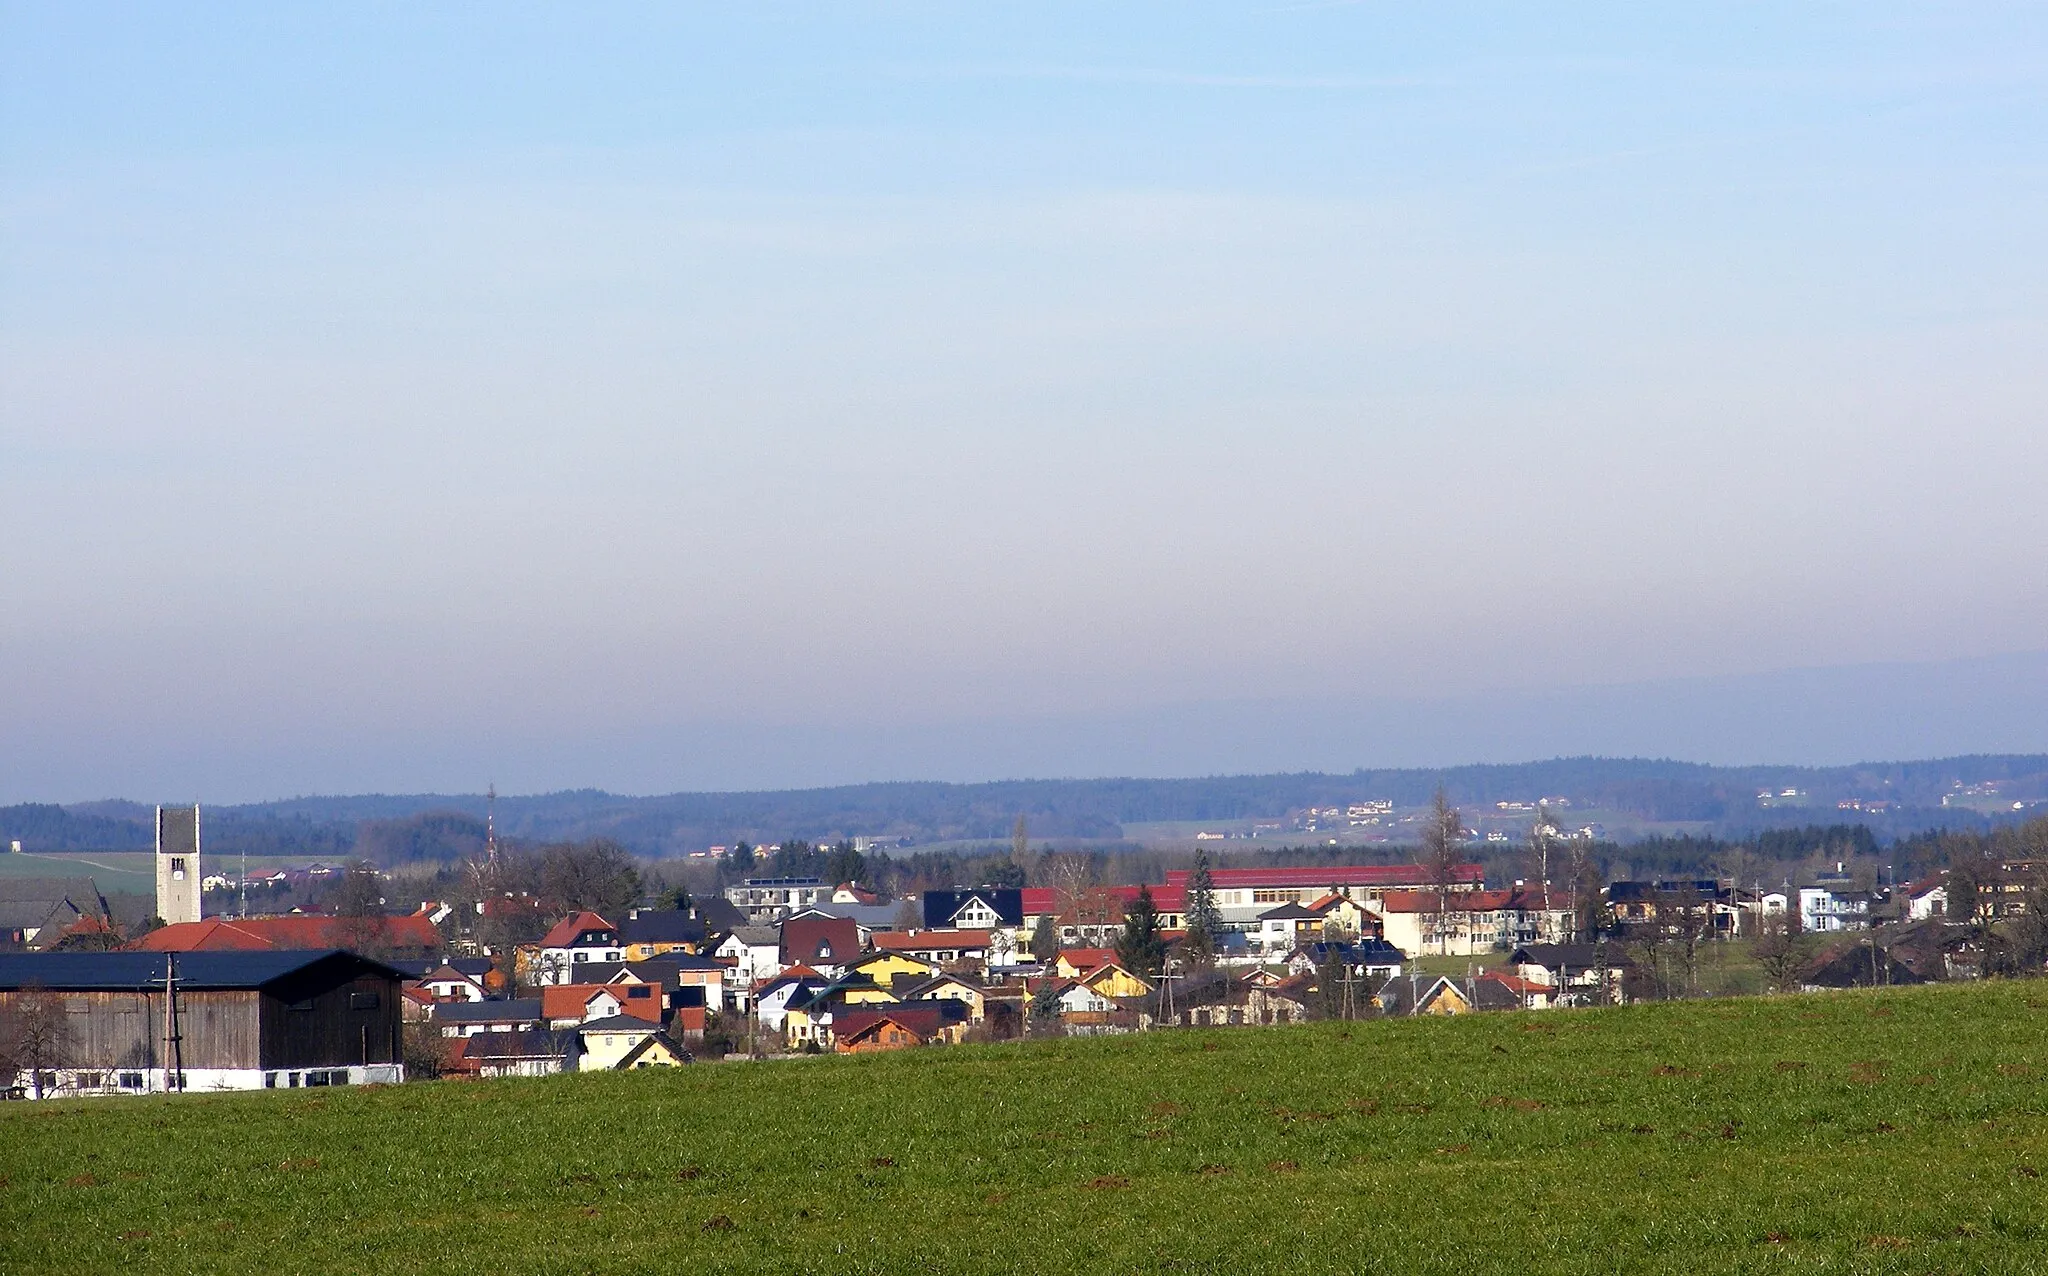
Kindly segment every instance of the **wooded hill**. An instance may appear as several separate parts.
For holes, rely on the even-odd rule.
[[[824,842],[861,835],[918,845],[944,841],[1007,841],[1020,814],[1035,841],[1116,841],[1129,823],[1283,821],[1302,809],[1379,799],[1404,807],[1424,805],[1440,783],[1468,811],[1556,796],[1569,797],[1574,811],[1610,811],[1716,836],[1745,836],[1766,828],[1852,819],[1883,841],[1931,828],[1980,829],[2007,817],[1992,808],[2048,798],[2048,755],[1979,755],[1943,759],[1833,767],[1718,767],[1667,760],[1572,758],[1512,765],[1165,779],[1137,778],[1022,780],[969,784],[894,782],[799,790],[628,796],[585,790],[498,799],[500,833],[533,842],[605,837],[647,856],[673,854],[743,839],[770,844],[794,837]],[[362,854],[387,862],[460,858],[481,845],[486,801],[482,794],[322,796],[207,809],[206,847],[209,854],[298,855],[327,860]],[[151,844],[151,807],[131,802],[101,802],[69,807],[33,804],[0,808],[0,841],[19,838],[30,851],[147,849]],[[1760,806],[1758,793],[1800,790],[1797,804]],[[1877,812],[1838,810],[1839,801],[1889,804]],[[1941,805],[1947,795],[1968,796],[1968,804]]]

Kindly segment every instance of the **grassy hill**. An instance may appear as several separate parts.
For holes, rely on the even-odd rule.
[[[2048,985],[1998,984],[1534,1014],[1211,1031],[485,1084],[7,1105],[0,1112],[0,1270],[361,1271],[899,1271],[1878,1272],[2040,1272],[2048,1258]]]

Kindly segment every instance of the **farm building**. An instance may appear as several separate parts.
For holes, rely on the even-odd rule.
[[[354,1084],[401,1081],[400,971],[353,953],[330,950],[164,954],[133,952],[0,954],[0,1041],[20,1072],[5,1081],[33,1094],[133,1093]]]

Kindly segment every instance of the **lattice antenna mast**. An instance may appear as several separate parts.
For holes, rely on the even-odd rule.
[[[487,862],[494,868],[498,865],[499,853],[495,830],[495,785],[493,781],[487,788],[487,828],[486,851]]]

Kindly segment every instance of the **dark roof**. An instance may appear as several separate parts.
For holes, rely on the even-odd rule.
[[[1297,902],[1291,902],[1279,905],[1258,915],[1258,920],[1302,920],[1319,919],[1324,915]]]
[[[656,1022],[630,1015],[612,1015],[600,1019],[590,1020],[578,1024],[569,1030],[582,1034],[596,1032],[645,1032],[651,1034],[660,1030],[660,1025]]]
[[[429,1010],[432,1022],[456,1024],[479,1022],[503,1022],[540,1021],[543,1017],[542,1001],[535,999],[488,1000],[473,1002],[438,1002]]]
[[[1566,969],[1583,971],[1593,969],[1601,964],[1600,944],[1529,944],[1516,948],[1509,958],[1509,965],[1538,965],[1552,971]],[[1623,944],[1610,943],[1605,946],[1605,965],[1612,970],[1629,966]]]
[[[710,932],[729,933],[733,928],[746,924],[747,915],[722,896],[695,901],[694,910]]]
[[[107,904],[90,876],[30,876],[0,878],[0,929],[10,930],[44,926],[60,908],[65,914],[65,920],[78,915],[108,915]]]
[[[1335,955],[1338,960],[1349,965],[1384,966],[1389,965],[1400,966],[1405,964],[1406,956],[1401,950],[1382,938],[1372,937],[1341,944],[1317,942],[1302,945],[1300,950],[1315,964],[1320,965]]]
[[[957,890],[927,890],[922,897],[923,926],[928,930],[955,926],[954,918],[973,899],[980,899],[999,919],[1003,925],[1021,926],[1024,918],[1023,894],[1021,888],[984,886]]]
[[[463,1055],[474,1060],[520,1058],[560,1058],[566,1056],[573,1034],[534,1030],[509,1032],[482,1032],[461,1040]]]
[[[139,991],[161,986],[170,954],[144,952],[63,952],[26,954],[0,953],[0,988],[17,989],[28,983],[69,990]],[[404,980],[404,972],[343,949],[286,951],[209,951],[175,954],[177,981],[182,989],[257,989],[314,967],[330,964]]]
[[[643,909],[628,917],[617,929],[622,943],[670,942],[675,943],[700,943],[706,936],[706,922],[686,911],[670,909],[659,910]]]

